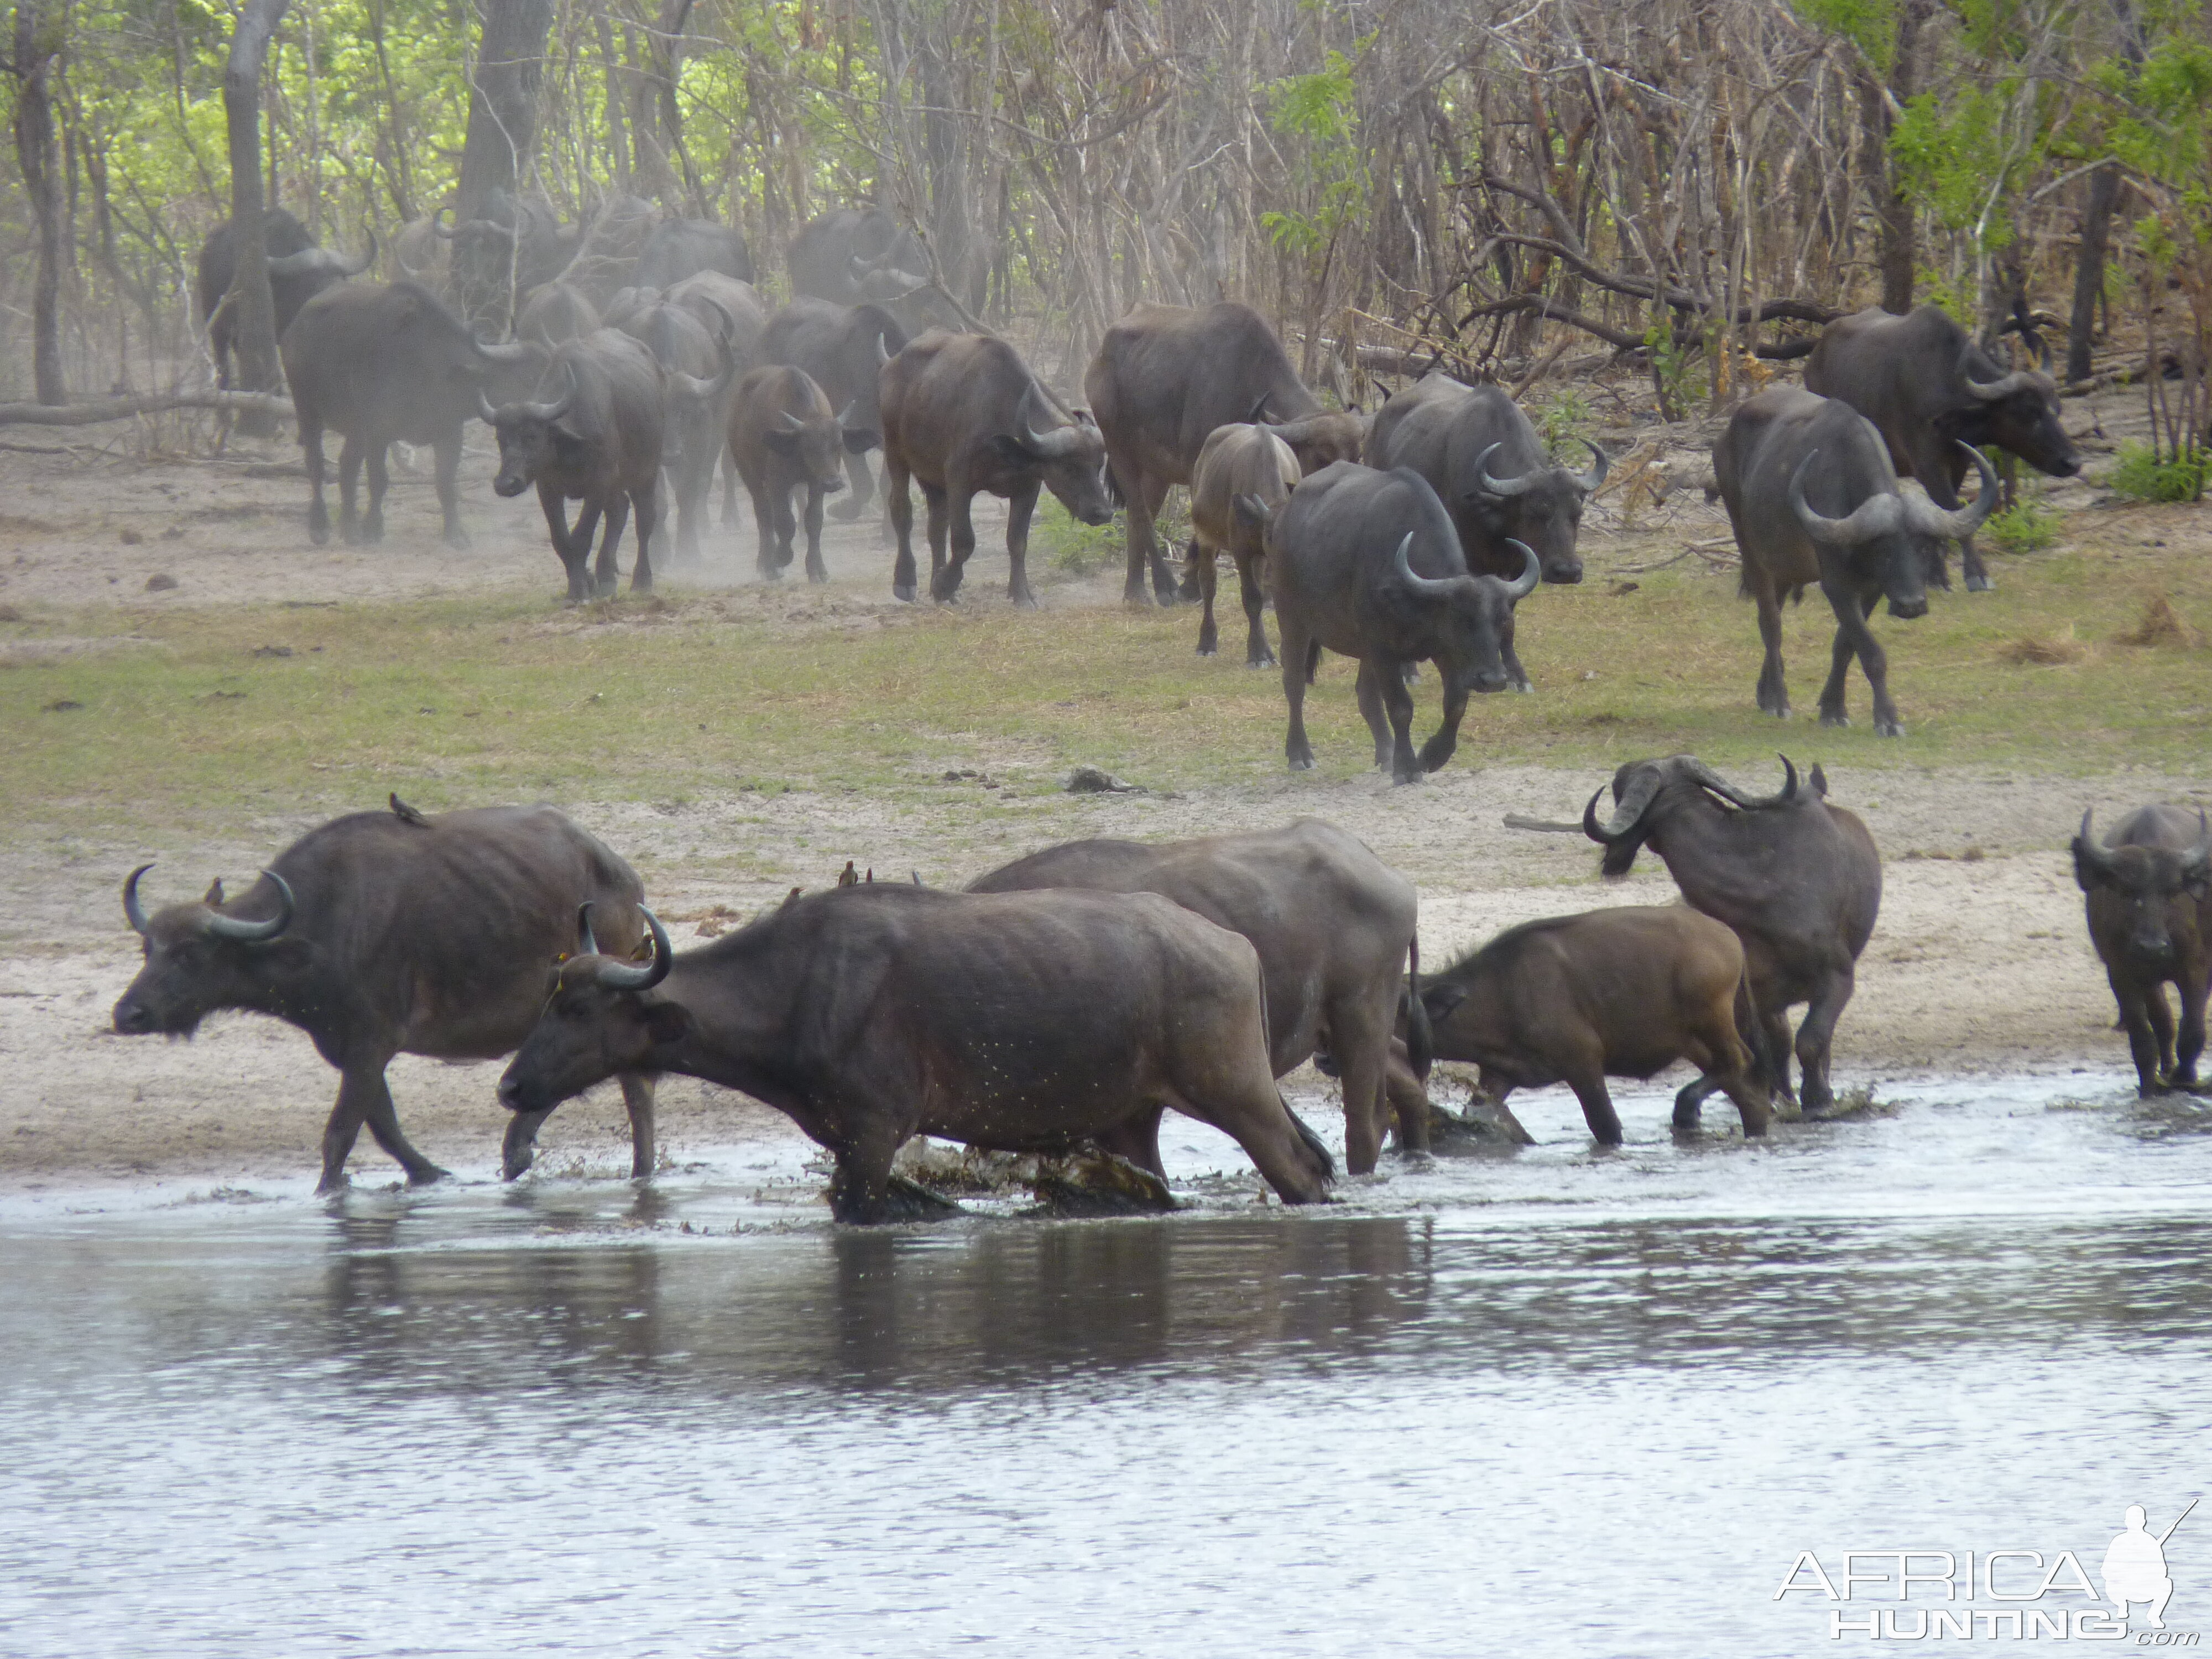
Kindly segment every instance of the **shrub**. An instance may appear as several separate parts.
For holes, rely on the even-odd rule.
[[[1982,533],[2005,553],[2016,556],[2042,551],[2052,546],[2057,539],[2060,515],[2037,501],[2023,498],[2011,507],[1996,514],[1986,521]]]
[[[2113,492],[2134,500],[2167,502],[2193,501],[2201,499],[2212,476],[2212,452],[2199,448],[2180,456],[2161,461],[2154,447],[2136,441],[2121,444],[2118,460],[2106,481]]]
[[[1556,455],[1579,436],[1591,417],[1591,408],[1588,399],[1575,391],[1563,389],[1554,392],[1536,414],[1534,424],[1547,451]]]

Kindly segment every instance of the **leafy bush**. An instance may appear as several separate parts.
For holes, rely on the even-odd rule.
[[[1982,533],[2006,554],[2022,555],[2045,550],[2053,545],[2057,539],[2060,515],[2035,500],[2023,498],[2011,507],[1996,514],[1986,521]]]
[[[2192,501],[2201,499],[2212,476],[2212,452],[2199,448],[2173,459],[2161,460],[2154,447],[2136,441],[2121,444],[2117,463],[2107,477],[2107,486],[2118,495],[2139,501],[2171,502]]]
[[[1588,398],[1573,391],[1564,389],[1556,392],[1536,413],[1534,424],[1547,449],[1555,454],[1579,436],[1591,417],[1591,407]]]

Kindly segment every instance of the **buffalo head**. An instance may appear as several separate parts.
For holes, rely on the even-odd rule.
[[[566,388],[561,397],[550,401],[522,401],[494,407],[482,393],[478,394],[479,415],[495,429],[500,448],[500,465],[492,486],[499,495],[508,498],[520,495],[541,473],[556,465],[565,450],[581,441],[580,434],[563,422],[578,393],[575,370],[571,363]]]
[[[1087,410],[1078,410],[1072,423],[1060,424],[1048,401],[1031,380],[1016,407],[1010,433],[1000,434],[996,440],[1008,461],[1034,474],[1073,516],[1087,525],[1100,526],[1110,521],[1113,509],[1105,477],[1106,451],[1103,435]]]
[[[272,283],[293,278],[319,278],[322,283],[361,275],[373,265],[379,249],[374,233],[369,234],[368,252],[353,259],[332,250],[313,246],[286,255],[267,257],[267,271]]]
[[[2072,477],[2081,471],[2081,455],[2063,427],[2057,388],[2050,375],[2038,369],[2020,369],[1988,381],[1975,380],[1970,368],[1962,365],[1965,390],[1974,404],[1958,424],[1961,435],[1976,444],[1992,444],[2009,451],[2050,477]]]
[[[501,1102],[513,1110],[545,1110],[620,1072],[661,1070],[654,1054],[680,1041],[690,1029],[690,1016],[678,1005],[645,999],[673,967],[673,953],[665,929],[649,909],[639,909],[652,942],[652,959],[641,964],[603,955],[592,937],[588,902],[579,908],[577,950],[556,964],[550,997],[537,1023],[503,1073],[497,1091]]]
[[[2095,905],[2099,900],[2123,912],[2127,950],[2136,966],[2153,970],[2169,969],[2178,963],[2183,947],[2196,939],[2198,907],[2212,891],[2212,829],[2200,808],[2200,834],[2194,846],[2185,849],[2142,845],[2106,846],[2093,837],[2090,812],[2086,811],[2071,848],[2077,882]]]
[[[1490,469],[1503,442],[1491,444],[1477,459],[1477,486],[1464,498],[1492,542],[1516,541],[1535,549],[1546,583],[1572,584],[1582,580],[1583,570],[1577,544],[1586,500],[1603,483],[1610,464],[1603,450],[1584,441],[1593,457],[1593,468],[1579,474],[1562,466],[1539,466],[1510,477],[1497,477]]]
[[[1583,833],[1606,848],[1600,869],[1608,878],[1626,875],[1641,848],[1649,842],[1657,851],[1663,820],[1684,803],[1702,803],[1715,811],[1708,796],[1741,811],[1757,811],[1794,806],[1801,798],[1801,782],[1793,763],[1784,755],[1784,782],[1781,790],[1771,795],[1755,796],[1742,793],[1692,755],[1627,763],[1618,769],[1611,784],[1617,810],[1601,824],[1595,811],[1606,789],[1602,785],[1586,805],[1583,823]],[[1813,780],[1814,798],[1826,794],[1826,781],[1815,766]]]
[[[1804,479],[1820,452],[1810,450],[1792,475],[1788,494],[1790,507],[1808,536],[1816,543],[1844,550],[1854,565],[1879,575],[1891,616],[1917,619],[1927,612],[1926,586],[1931,569],[1943,580],[1942,541],[1970,537],[1995,508],[1999,495],[1996,472],[1980,450],[1961,444],[1981,476],[1981,489],[1974,502],[1954,511],[1945,511],[1921,495],[1906,495],[1892,483],[1872,490],[1843,518],[1826,518],[1809,507],[1804,495]]]
[[[150,918],[142,907],[137,888],[150,863],[134,869],[122,889],[126,921],[141,939],[145,963],[112,1012],[113,1029],[122,1035],[191,1036],[208,1013],[227,1007],[268,1006],[284,981],[296,975],[301,965],[298,942],[284,938],[295,907],[291,889],[273,870],[262,872],[271,890],[276,914],[264,919],[223,915],[219,881],[201,902],[169,906]]]
[[[1267,397],[1261,398],[1249,412],[1247,423],[1261,428],[1287,444],[1297,459],[1303,476],[1309,477],[1339,460],[1357,462],[1361,459],[1370,418],[1358,410],[1340,411],[1323,410],[1283,422],[1269,419]]]
[[[816,414],[803,418],[787,409],[781,410],[762,436],[768,447],[798,472],[811,487],[825,494],[836,493],[847,486],[842,459],[854,434],[848,424],[854,417],[855,404],[852,402],[835,415]]]
[[[1541,579],[1538,557],[1531,548],[1518,544],[1524,561],[1521,576],[1510,581],[1491,576],[1459,575],[1440,579],[1425,578],[1412,570],[1410,556],[1414,533],[1408,532],[1398,544],[1392,560],[1396,586],[1404,601],[1426,612],[1430,629],[1442,638],[1433,659],[1445,679],[1445,693],[1494,693],[1512,684],[1504,657],[1513,639],[1515,608]]]

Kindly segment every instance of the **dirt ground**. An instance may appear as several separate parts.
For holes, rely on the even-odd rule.
[[[2087,806],[2105,814],[2148,799],[2212,799],[2207,778],[2124,770],[2088,781],[2012,771],[1890,771],[1833,779],[1832,799],[1865,816],[1887,859],[1883,910],[1837,1042],[1838,1087],[1930,1074],[2126,1067],[2109,993],[2087,939],[2064,845]],[[300,1034],[264,1018],[222,1016],[188,1044],[111,1036],[107,1010],[135,970],[137,951],[117,910],[116,882],[130,849],[84,843],[61,860],[19,847],[0,848],[0,888],[22,943],[0,966],[0,1191],[111,1182],[202,1184],[311,1175],[336,1079]],[[313,605],[497,588],[554,595],[559,575],[533,501],[498,502],[487,488],[492,461],[479,434],[463,470],[468,551],[444,550],[427,472],[398,469],[384,546],[307,548],[301,529],[305,487],[289,443],[233,447],[223,461],[162,461],[121,435],[113,448],[34,440],[0,451],[0,606]],[[1163,838],[1276,823],[1316,798],[1288,779],[1157,795],[1054,796],[953,846],[924,813],[840,793],[699,799],[680,808],[571,803],[574,815],[618,849],[653,865],[653,900],[682,942],[776,899],[789,884],[823,885],[849,856],[884,874],[951,884],[1047,842],[1084,833]],[[1462,764],[1407,790],[1370,777],[1337,788],[1325,811],[1421,884],[1424,957],[1433,963],[1515,921],[1603,904],[1668,902],[1673,884],[1649,855],[1626,881],[1601,883],[1583,839],[1505,830],[1503,811],[1572,818],[1591,785],[1585,773]],[[830,527],[829,590],[754,584],[750,514],[741,503],[739,527],[709,531],[705,563],[666,578],[674,587],[718,587],[769,616],[888,610],[889,553],[876,515]],[[489,1174],[505,1116],[491,1097],[496,1066],[448,1066],[403,1056],[391,1072],[402,1121],[423,1151],[457,1170]],[[1583,544],[1593,576],[1726,533],[1725,519],[1691,489],[1623,522],[1613,492],[1589,515]],[[789,1129],[775,1115],[724,1091],[673,1079],[662,1090],[665,1155]],[[627,1132],[611,1087],[562,1109],[542,1138],[546,1168],[614,1169]],[[230,842],[167,848],[161,885],[242,878],[307,819],[252,824]],[[1705,434],[1683,427],[1599,434],[1684,478],[1704,470]],[[2141,400],[2118,393],[2068,407],[2094,466]],[[744,848],[771,878],[734,890],[685,865],[698,848]],[[968,586],[978,601],[1005,581],[999,514],[978,513],[981,548]],[[1118,605],[1118,570],[1045,586],[1046,606]],[[2089,509],[2099,491],[2077,482],[2046,497],[2061,512]],[[376,1182],[395,1172],[364,1138],[353,1167]],[[1327,1085],[1302,1073],[1292,1092],[1312,1098]],[[1008,772],[1045,763],[1010,752]],[[39,650],[90,647],[49,636]]]

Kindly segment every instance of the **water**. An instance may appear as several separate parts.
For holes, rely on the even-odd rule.
[[[2212,1482],[2212,1103],[2138,1103],[2118,1076],[1894,1090],[1896,1114],[1679,1148],[1666,1138],[1664,1095],[1625,1095],[1626,1152],[1595,1153],[1564,1093],[1516,1102],[1543,1145],[1510,1160],[1450,1160],[1357,1183],[1327,1212],[1260,1208],[1232,1147],[1192,1125],[1170,1136],[1170,1163],[1198,1206],[1166,1220],[1048,1224],[996,1218],[884,1232],[829,1228],[797,1147],[739,1147],[643,1192],[611,1178],[357,1194],[326,1210],[298,1185],[183,1206],[109,1193],[0,1206],[0,1654],[762,1654],[1744,1656],[1827,1650],[1829,1604],[1774,1592],[1802,1549],[1839,1574],[1845,1549],[2075,1550],[2094,1574],[2130,1502],[2163,1524]],[[2212,1627],[2212,1514],[2201,1509],[2167,1544],[2175,1630]]]

